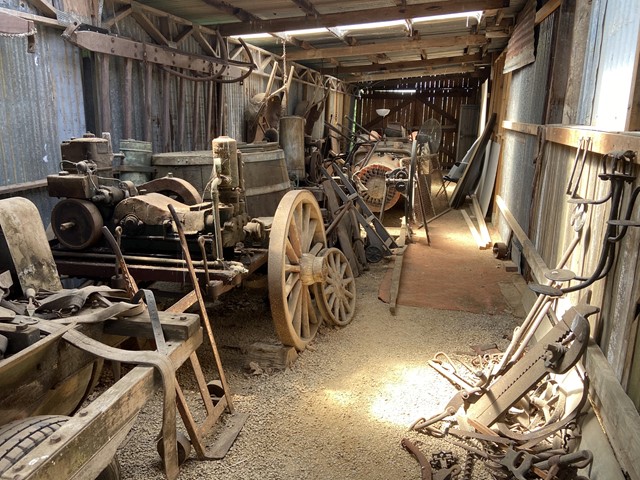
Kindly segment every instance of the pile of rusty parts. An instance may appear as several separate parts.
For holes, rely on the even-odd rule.
[[[635,152],[613,152],[602,157],[599,180],[610,184],[609,193],[600,199],[581,199],[577,192],[584,167],[588,145],[581,141],[567,188],[568,203],[575,205],[571,221],[575,234],[556,268],[545,270],[546,284],[530,284],[530,288],[538,295],[536,302],[519,328],[515,330],[512,339],[505,352],[481,355],[473,366],[461,362],[458,369],[446,354],[440,353],[428,363],[460,389],[447,404],[442,412],[427,419],[421,418],[411,426],[412,430],[442,438],[467,451],[467,458],[461,468],[451,455],[436,454],[431,462],[410,439],[403,439],[402,444],[421,464],[422,479],[471,478],[474,460],[480,459],[496,479],[586,479],[577,472],[591,465],[594,456],[587,450],[577,450],[580,436],[580,421],[588,399],[588,378],[580,361],[586,351],[590,336],[589,316],[598,312],[598,308],[587,304],[590,295],[586,289],[606,276],[615,263],[616,247],[626,234],[628,228],[640,226],[632,217],[636,202],[640,194],[640,186],[631,191],[628,205],[623,208],[624,187],[635,180],[632,169]],[[598,261],[590,276],[581,277],[564,268],[581,239],[586,220],[586,209],[609,203],[609,214]],[[586,290],[576,306],[569,308],[559,319],[555,307],[557,299],[569,293]],[[499,205],[512,229],[514,224],[506,207]],[[534,336],[539,340],[529,348]],[[544,330],[549,322],[551,329]]]
[[[451,399],[442,412],[428,419],[421,418],[412,425],[413,430],[437,437],[444,437],[452,444],[467,450],[467,457],[463,468],[450,461],[435,473],[431,473],[431,465],[425,468],[426,459],[409,439],[404,439],[402,445],[420,461],[424,479],[446,479],[462,473],[462,479],[470,479],[474,461],[479,458],[496,478],[578,479],[577,469],[587,467],[593,459],[591,452],[584,450],[573,452],[579,435],[578,421],[587,397],[587,379],[578,362],[586,350],[589,337],[589,324],[586,318],[597,310],[583,303],[568,310],[548,333],[521,357],[515,357],[529,331],[526,324],[518,330],[505,354],[483,354],[472,366],[461,362],[465,371],[456,367],[447,355],[439,353],[429,364],[461,389]],[[581,386],[567,387],[577,380]],[[534,315],[528,317],[529,328]]]

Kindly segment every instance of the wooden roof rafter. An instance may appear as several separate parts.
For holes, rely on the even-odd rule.
[[[433,2],[418,4],[411,4],[389,7],[364,9],[325,14],[298,16],[273,19],[244,20],[240,22],[223,24],[217,27],[223,36],[239,35],[254,33],[265,33],[280,32],[310,28],[320,28],[333,27],[358,23],[369,23],[393,20],[401,20],[419,17],[467,12],[471,11],[502,8],[508,6],[510,0],[438,0]],[[217,4],[229,4],[220,0],[202,0],[213,6]]]

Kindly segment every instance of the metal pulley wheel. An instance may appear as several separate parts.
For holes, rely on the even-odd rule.
[[[318,204],[311,192],[304,190],[295,190],[287,193],[280,202],[274,216],[270,235],[268,261],[269,296],[273,321],[278,337],[283,344],[302,351],[314,337],[322,320],[314,296],[313,284],[326,280],[327,272],[327,265],[320,253],[327,245],[322,215]]]
[[[81,250],[89,247],[96,243],[100,238],[103,221],[102,215],[96,205],[87,200],[68,198],[60,201],[54,206],[51,216],[51,222],[53,230],[59,242],[64,246],[73,250]]]
[[[319,257],[323,257],[327,265],[327,276],[325,281],[314,285],[316,302],[324,318],[337,326],[345,326],[351,322],[355,313],[356,293],[356,284],[350,264],[345,255],[338,248],[331,248],[320,251]]]
[[[495,258],[500,260],[507,259],[509,254],[509,249],[507,245],[505,243],[501,242],[495,242],[492,249]]]
[[[355,173],[355,174],[366,190],[360,193],[363,199],[372,212],[377,213],[381,211],[384,202],[384,211],[392,208],[398,201],[400,197],[400,193],[393,184],[386,186],[386,174],[397,168],[397,165],[389,160],[385,163],[377,159]]]

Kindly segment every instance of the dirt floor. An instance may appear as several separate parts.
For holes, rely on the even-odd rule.
[[[440,351],[469,362],[475,358],[471,346],[495,343],[503,349],[513,329],[520,322],[515,309],[481,314],[450,310],[399,306],[396,316],[392,316],[387,305],[378,299],[378,291],[386,272],[394,264],[381,262],[357,279],[357,313],[352,323],[343,329],[322,327],[315,340],[286,371],[273,371],[247,368],[246,348],[256,341],[276,341],[265,292],[261,290],[238,289],[226,295],[209,311],[237,411],[250,414],[247,422],[227,456],[222,461],[197,461],[193,452],[181,469],[180,478],[269,479],[420,479],[419,464],[399,445],[403,437],[416,440],[428,458],[441,451],[452,451],[463,464],[465,457],[463,451],[441,440],[407,430],[416,419],[438,413],[456,391],[452,385],[428,366],[427,361]],[[118,454],[125,479],[164,478],[154,442],[161,422],[161,398],[158,394],[145,408]],[[179,376],[189,398],[195,398],[195,383],[187,372]],[[477,461],[472,478],[492,478]],[[438,288],[437,278],[416,278],[426,288]],[[205,345],[201,349],[206,371],[213,365]],[[499,268],[489,249],[484,254]],[[436,235],[432,242],[446,241]],[[463,248],[475,248],[468,243]]]

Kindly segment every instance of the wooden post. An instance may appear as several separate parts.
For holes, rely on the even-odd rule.
[[[151,108],[153,84],[153,67],[151,63],[146,63],[145,66],[145,113],[146,117],[145,122],[145,141],[152,142],[153,133],[152,130],[152,108]]]
[[[200,82],[194,82],[193,107],[193,114],[192,139],[191,143],[190,148],[194,150],[202,149],[200,138],[200,98],[199,100],[200,92]]]
[[[111,118],[110,97],[109,92],[109,72],[110,60],[109,55],[104,54],[100,56],[100,96],[101,118],[101,128],[102,132],[110,132],[112,119]]]
[[[186,80],[179,77],[177,80],[178,84],[177,107],[177,114],[178,118],[177,133],[175,141],[175,146],[176,150],[180,151],[184,149],[185,139],[185,108],[186,100],[185,95],[186,85],[185,87]]]
[[[124,138],[133,138],[132,119],[133,114],[132,107],[132,78],[133,60],[126,58],[125,61],[125,72],[124,95]]]
[[[162,139],[163,151],[167,152],[171,151],[171,137],[170,114],[170,77],[169,73],[165,71],[162,76],[162,84],[163,110],[162,117]]]
[[[206,111],[205,140],[205,145],[209,143],[212,137],[212,124],[214,119],[213,116],[215,113],[215,96],[216,94],[214,86],[214,82],[209,82],[207,86],[206,105]]]

